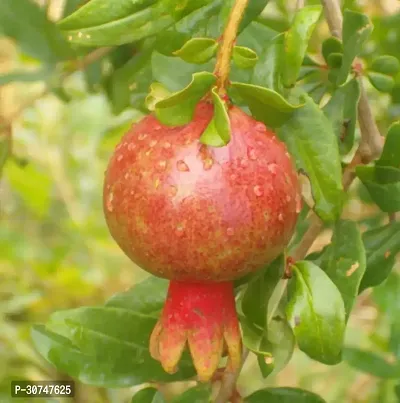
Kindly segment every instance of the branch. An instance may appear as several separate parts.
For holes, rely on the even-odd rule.
[[[218,55],[214,73],[217,77],[217,85],[218,91],[221,95],[225,95],[225,88],[228,81],[230,69],[232,52],[236,39],[239,26],[242,19],[249,0],[236,0],[231,10],[225,30],[222,37],[222,43]]]

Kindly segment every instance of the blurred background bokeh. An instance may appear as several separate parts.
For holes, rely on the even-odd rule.
[[[0,403],[10,402],[10,379],[50,380],[66,378],[37,355],[30,338],[30,326],[37,322],[43,322],[56,310],[102,303],[112,295],[145,278],[146,274],[126,258],[109,235],[102,213],[102,180],[109,155],[124,132],[144,112],[131,108],[118,115],[113,114],[109,100],[102,86],[91,82],[93,76],[79,70],[66,78],[61,91],[49,91],[44,81],[0,83],[1,141],[12,132],[13,154],[3,169],[0,185]],[[297,350],[290,363],[282,372],[266,381],[261,378],[254,360],[247,360],[239,386],[248,392],[265,385],[298,386],[320,393],[329,403],[379,403],[390,403],[398,401],[394,392],[395,380],[381,378],[355,370],[346,363],[331,367],[316,363]],[[390,362],[394,353],[389,353],[391,316],[400,315],[400,276],[396,270],[387,281],[372,292],[368,290],[362,294],[351,317],[346,339],[348,345],[358,346],[380,354]],[[400,9],[398,0],[375,1],[350,2],[372,16],[377,27],[370,43],[367,57],[373,54],[377,42],[390,54],[400,57]],[[0,75],[21,69],[36,71],[41,61],[28,55],[16,40],[3,35],[0,25]],[[392,97],[370,90],[370,97],[379,126],[384,133],[392,121],[400,116],[400,82],[398,78]],[[356,182],[350,193],[345,215],[362,221],[363,228],[368,228],[371,222],[384,219]],[[80,385],[75,402],[127,402],[133,393],[125,390],[108,390]],[[66,0],[38,0],[50,19],[55,21],[63,15]],[[276,24],[282,23],[279,7],[271,3],[282,3],[290,9],[296,1],[271,2],[267,14],[276,16]],[[320,49],[321,37],[326,36],[326,27],[321,26],[314,38],[315,53]],[[314,250],[329,242],[330,233],[325,231],[313,246]]]

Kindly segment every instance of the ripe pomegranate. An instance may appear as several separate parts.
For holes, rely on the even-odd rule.
[[[201,144],[198,140],[213,116],[213,105],[203,100],[197,105],[193,119],[189,124],[177,127],[169,127],[162,124],[152,115],[145,117],[125,134],[111,158],[105,178],[104,191],[104,212],[111,234],[127,256],[145,270],[153,274],[170,280],[167,299],[161,316],[150,338],[150,350],[152,357],[160,361],[166,372],[174,373],[187,341],[200,380],[208,381],[217,369],[224,347],[228,354],[228,369],[234,371],[241,363],[241,337],[236,313],[232,281],[249,273],[257,271],[280,254],[292,235],[301,204],[297,175],[285,145],[261,123],[256,121],[237,107],[229,106],[232,139],[227,146],[216,148]]]

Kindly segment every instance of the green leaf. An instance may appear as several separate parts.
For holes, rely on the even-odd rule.
[[[400,211],[400,169],[382,166],[358,166],[356,169],[356,173],[359,178],[367,189],[372,199],[379,207],[383,212],[395,212]]]
[[[255,325],[245,317],[240,317],[243,334],[243,343],[248,349],[256,353],[260,369],[264,378],[272,374],[276,374],[280,371],[287,365],[291,358],[295,347],[295,338],[292,330],[286,319],[283,318],[276,314],[269,322],[266,328],[263,329]]]
[[[311,35],[321,14],[322,10],[322,6],[306,6],[297,11],[291,26],[285,35],[284,46],[284,62],[282,66],[282,79],[285,87],[293,87],[295,84],[306,52]]]
[[[108,0],[91,0],[78,9],[72,14],[60,21],[58,25],[64,30],[71,30],[97,26],[121,19],[128,16],[136,13],[156,3],[156,0],[118,0],[111,2]]]
[[[268,307],[268,303],[275,288],[283,275],[285,263],[284,259],[284,255],[281,255],[259,274],[254,276],[250,282],[249,282],[242,298],[241,306],[243,313],[250,322],[262,328],[263,329],[266,325]]]
[[[147,108],[151,111],[155,111],[155,105],[160,101],[171,96],[171,92],[167,89],[161,84],[157,82],[155,82],[151,84],[149,93],[145,100],[145,104]]]
[[[364,232],[363,236],[362,236],[367,256],[367,267],[360,286],[360,292],[367,288],[376,286],[382,283],[389,275],[395,263],[395,258],[397,253],[400,252],[400,238],[398,235],[400,232],[400,223],[394,222],[381,227]]]
[[[373,288],[372,293],[373,300],[379,309],[381,313],[386,314],[390,318],[398,321],[398,313],[400,309],[400,276],[396,271],[391,272],[383,283]]]
[[[151,387],[147,387],[147,388],[142,389],[133,396],[131,400],[131,403],[165,403],[165,401],[160,392],[155,388]]]
[[[52,181],[48,173],[38,169],[34,165],[30,164],[22,167],[14,163],[12,164],[8,164],[5,168],[5,174],[9,181],[12,188],[24,202],[28,208],[40,217],[44,216],[48,212],[50,205],[50,194],[52,185]]]
[[[242,69],[247,69],[252,68],[256,65],[258,58],[256,52],[255,52],[249,48],[240,46],[234,46],[233,53],[232,55],[233,61],[236,65],[238,67]]]
[[[342,155],[348,154],[353,148],[355,137],[355,131],[357,120],[358,108],[357,108],[360,95],[360,89],[358,79],[353,79],[344,85],[336,89],[328,103],[324,106],[323,111],[324,113],[332,123],[333,128],[339,143],[340,151]]]
[[[168,375],[157,361],[151,358],[148,348],[149,336],[155,325],[166,295],[167,281],[151,277],[143,282],[137,284],[130,290],[115,296],[103,306],[78,308],[54,313],[46,325],[34,327],[32,336],[36,347],[43,357],[55,366],[58,370],[71,376],[84,383],[98,386],[119,388],[141,384],[145,382],[170,382],[187,379],[195,374],[189,357],[186,353],[180,362],[178,371],[173,375]]]
[[[400,384],[399,384],[395,386],[395,393],[399,401],[400,401]]]
[[[227,109],[225,103],[218,94],[217,87],[214,87],[211,92],[214,106],[214,114],[212,119],[199,139],[200,143],[216,147],[221,147],[226,145],[230,142],[231,134],[230,121]]]
[[[284,39],[284,34],[279,34],[268,43],[261,54],[259,60],[254,69],[251,83],[255,85],[263,86],[279,92],[281,86],[280,77]]]
[[[400,121],[391,125],[386,136],[384,147],[381,155],[379,159],[376,163],[377,166],[383,166],[400,167]]]
[[[297,167],[305,172],[311,182],[313,197],[315,201],[314,211],[325,221],[333,221],[339,217],[342,207],[343,199],[342,176],[340,158],[337,140],[332,128],[331,124],[327,118],[315,103],[307,96],[305,96],[306,105],[295,111],[290,120],[282,126],[278,132],[279,137],[285,142],[288,147],[289,151],[295,158]]]
[[[343,52],[343,48],[342,43],[338,38],[334,37],[330,37],[323,41],[322,46],[322,54],[326,62],[328,63],[329,56],[332,54],[342,54]]]
[[[164,124],[174,126],[183,125],[189,123],[193,117],[194,110],[197,104],[215,82],[217,78],[211,73],[205,72],[193,73],[191,83],[182,90],[159,102],[155,106],[155,112],[158,120]]]
[[[110,46],[119,45],[136,41],[152,36],[163,30],[174,23],[173,17],[165,12],[161,4],[131,14],[126,17],[108,22],[100,25],[85,27],[77,29],[65,31],[65,35],[70,42],[83,46]]]
[[[371,71],[372,71],[390,76],[395,76],[400,70],[400,64],[399,60],[395,57],[390,55],[385,55],[377,58],[373,61],[369,69]]]
[[[339,70],[335,70],[340,68],[343,62],[343,54],[339,53],[331,53],[328,57],[327,64],[331,69],[335,69],[334,75],[337,76],[340,72]]]
[[[362,372],[368,373],[372,375],[380,378],[389,379],[400,379],[400,365],[394,365],[389,363],[382,357],[372,352],[368,351],[361,350],[357,348],[352,348],[348,347],[344,349],[343,356],[344,360],[351,366],[356,369]]]
[[[0,180],[2,176],[3,169],[11,153],[11,133],[8,132],[6,128],[5,131],[1,126],[0,129]]]
[[[187,390],[182,394],[173,399],[172,398],[172,403],[204,403],[211,402],[211,392],[212,392],[210,384],[198,385],[200,386],[193,387]]]
[[[368,72],[367,76],[370,82],[378,91],[386,93],[390,93],[393,89],[395,84],[395,82],[393,78],[387,75],[375,72]]]
[[[0,86],[8,84],[12,82],[27,82],[44,81],[49,77],[50,71],[49,69],[41,69],[34,71],[13,71],[4,75],[0,75]]]
[[[292,325],[300,349],[311,358],[328,365],[334,365],[341,361],[341,355],[345,326],[345,309],[342,297],[338,289],[325,272],[313,263],[306,261],[299,261],[293,267],[294,278],[290,286],[290,294],[287,310],[288,317]]]
[[[214,39],[208,38],[192,38],[187,42],[178,50],[172,53],[179,57],[183,60],[189,63],[202,64],[208,61],[215,56],[218,47],[218,43]]]
[[[347,9],[344,11],[343,22],[343,60],[337,80],[337,85],[341,85],[345,82],[350,71],[353,62],[355,58],[360,52],[362,49],[364,44],[372,32],[373,26],[368,16],[357,12]]]
[[[389,347],[392,352],[398,361],[400,362],[400,321],[399,317],[395,316],[393,318],[392,316],[392,321],[390,329],[390,332]]]
[[[347,320],[358,294],[360,284],[366,269],[366,254],[360,231],[356,223],[351,221],[340,220],[336,223],[331,244],[325,249],[323,254],[320,258],[320,266],[326,273],[337,287],[341,293],[344,303],[346,314],[346,320]]]
[[[258,120],[264,122],[268,127],[275,128],[280,126],[287,121],[296,109],[301,107],[303,105],[292,105],[278,93],[270,89],[255,85],[234,82],[230,85],[237,90],[239,94],[244,100],[249,107],[253,116]]]
[[[44,12],[35,2],[28,0],[2,0],[0,10],[0,25],[2,33],[14,39],[23,52],[48,64],[53,64],[60,60],[65,60],[73,57],[74,54],[69,45],[64,39],[58,28],[52,22],[48,20]]]
[[[317,395],[311,392],[302,389],[296,388],[282,388],[268,388],[259,390],[255,392],[248,396],[244,399],[245,403],[311,403],[326,403],[323,399]]]

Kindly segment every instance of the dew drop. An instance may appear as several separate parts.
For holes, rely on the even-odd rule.
[[[261,186],[257,185],[258,186],[254,186],[253,190],[255,195],[258,197],[263,195],[263,191]]]
[[[234,235],[234,229],[230,227],[228,228],[227,228],[226,232],[228,236],[230,236]]]
[[[182,172],[187,172],[189,171],[189,167],[188,166],[183,160],[179,160],[178,162],[177,160],[177,169]]]
[[[107,201],[107,210],[110,212],[114,211],[113,210],[113,204],[112,204],[114,196],[113,193],[110,193],[108,198]]]
[[[282,222],[283,221],[283,217],[282,213],[279,213],[278,218],[278,220]]]
[[[264,131],[266,130],[266,126],[262,123],[261,122],[257,122],[255,126],[255,130],[258,131]]]
[[[258,159],[257,158],[257,154],[256,150],[252,148],[248,148],[248,155],[249,159],[254,160]]]
[[[155,178],[154,185],[154,186],[156,190],[159,186],[160,184],[160,180],[158,177],[156,180]]]
[[[214,162],[212,158],[206,158],[203,163],[203,166],[204,170],[210,170],[212,167]]]
[[[277,168],[277,164],[273,163],[269,164],[268,164],[267,168],[269,172],[273,173],[271,174],[276,174]]]
[[[167,162],[164,160],[162,160],[158,162],[158,166],[163,170],[166,168]]]
[[[184,228],[182,224],[178,224],[175,230],[175,235],[179,237],[182,237],[184,233]]]
[[[171,143],[167,142],[164,143],[164,148],[168,149],[169,148],[171,147]]]
[[[117,160],[119,162],[123,159],[123,155],[119,154],[121,155],[118,155]]]
[[[124,178],[127,179],[129,178],[129,173],[127,173],[129,172],[125,173]]]
[[[158,142],[157,140],[152,140],[149,144],[150,147],[154,147]]]
[[[138,139],[140,140],[144,140],[147,136],[147,134],[145,133],[141,133],[138,135]]]

